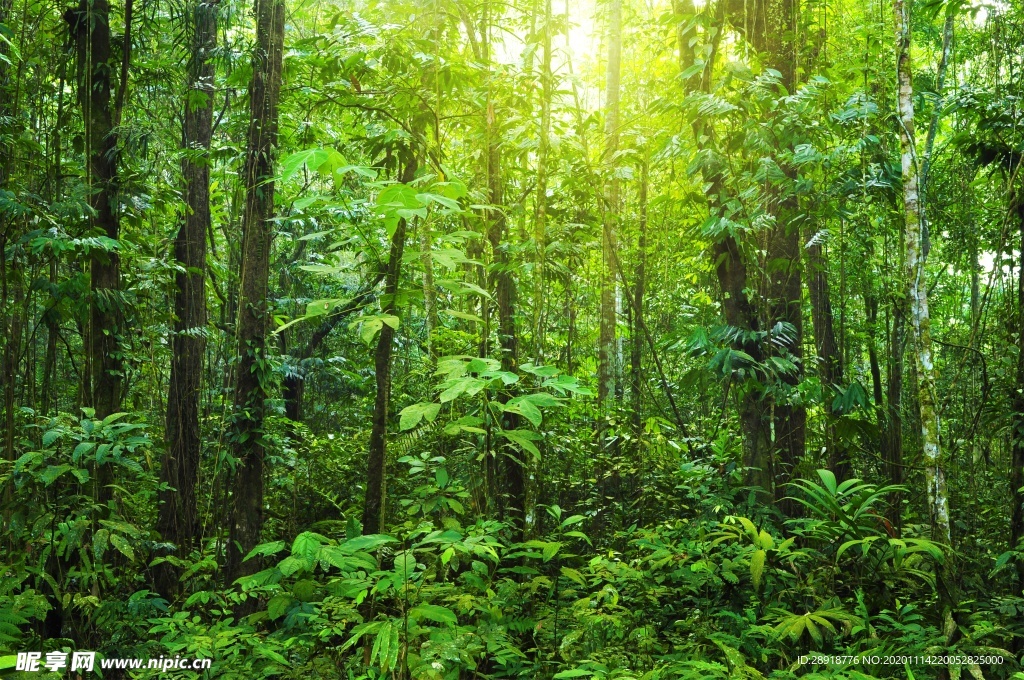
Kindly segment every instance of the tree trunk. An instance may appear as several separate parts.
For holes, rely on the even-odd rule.
[[[87,361],[90,365],[90,382],[85,397],[99,420],[120,411],[123,397],[124,365],[122,348],[123,298],[121,294],[119,256],[114,243],[119,239],[118,194],[118,140],[110,104],[112,88],[111,75],[113,70],[110,25],[110,7],[107,0],[81,0],[79,7],[66,10],[64,17],[75,41],[77,65],[77,94],[84,121],[91,228],[112,241],[109,250],[94,248],[90,255],[90,308]],[[96,466],[93,484],[93,496],[100,505],[106,504],[112,496],[113,468],[108,464]]]
[[[363,533],[367,535],[380,533],[383,525],[386,495],[385,473],[386,469],[387,425],[389,411],[391,359],[393,350],[394,329],[385,323],[380,330],[374,355],[376,393],[368,451],[366,487],[362,519]],[[384,277],[385,282],[383,314],[395,314],[397,310],[396,299],[408,224],[404,218],[399,220],[395,231],[391,238],[389,255]],[[414,179],[418,168],[418,155],[410,149],[405,155],[401,181],[406,184]]]
[[[812,322],[817,353],[817,370],[822,386],[825,412],[832,418],[836,415],[831,407],[837,388],[843,384],[843,367],[834,329],[826,260],[820,243],[814,242],[807,247],[808,277],[807,281],[812,311]],[[826,426],[826,446],[829,457],[829,467],[840,481],[851,477],[849,462],[846,458],[848,448],[835,438],[833,425],[830,421]],[[873,353],[874,359],[872,365],[877,370],[877,356]],[[870,351],[874,352],[872,343]]]
[[[937,406],[926,274],[926,254],[924,247],[922,228],[925,221],[920,209],[918,172],[915,145],[913,95],[910,59],[911,32],[909,7],[904,0],[894,0],[898,90],[906,255],[905,274],[909,293],[910,319],[915,342],[914,351],[918,397],[920,405],[923,463],[933,539],[951,545],[952,541],[944,464],[940,440],[940,425]],[[948,639],[955,633],[953,585],[951,558],[946,561],[936,578],[941,618]]]
[[[436,355],[433,336],[437,325],[436,292],[434,281],[432,250],[432,237],[428,222],[420,223],[419,234],[420,256],[423,269],[423,279],[422,284],[424,299],[424,330],[428,363],[433,366],[436,360]]]
[[[192,8],[193,40],[188,89],[186,93],[182,145],[185,154],[182,160],[183,193],[185,197],[185,213],[175,240],[175,258],[182,270],[176,274],[174,303],[175,319],[166,419],[167,448],[162,461],[160,480],[172,488],[161,493],[157,527],[164,541],[177,545],[181,555],[187,554],[198,536],[199,522],[195,491],[199,470],[201,439],[199,421],[199,405],[207,316],[205,282],[206,239],[211,220],[208,155],[212,138],[215,65],[212,60],[217,34],[217,4],[208,0],[198,0]],[[156,590],[169,599],[178,591],[178,571],[165,562],[156,571]]]
[[[80,6],[67,10],[65,17],[76,43],[78,98],[83,116],[87,159],[87,183],[90,187],[91,226],[104,236],[115,241],[119,238],[119,220],[116,210],[118,187],[117,165],[118,159],[117,140],[110,103],[112,90],[111,74],[113,70],[110,27],[110,7],[107,0],[81,0]],[[120,346],[123,315],[118,252],[94,249],[90,257],[91,287],[89,353],[92,366],[92,383],[89,397],[99,419],[120,411],[124,379],[124,365]],[[101,475],[101,483],[110,481],[108,475]]]
[[[618,151],[621,53],[621,0],[610,0],[608,8],[608,59],[606,75],[605,108],[605,138],[604,161],[610,173],[605,189],[605,204],[602,234],[602,248],[603,262],[600,285],[600,311],[598,373],[598,397],[603,416],[607,413],[615,396],[617,384],[616,347],[616,299],[617,279],[614,268],[617,245],[617,230],[620,186],[615,170],[615,155]]]
[[[255,0],[257,43],[253,57],[253,72],[249,87],[250,113],[245,170],[246,199],[244,212],[237,329],[238,348],[231,441],[233,455],[238,460],[234,479],[226,573],[230,581],[259,570],[259,558],[243,563],[244,557],[259,543],[263,518],[264,428],[265,402],[271,377],[266,354],[266,338],[270,322],[267,295],[274,209],[274,168],[278,134],[278,101],[281,88],[285,8],[283,0]],[[255,602],[249,601],[236,612],[240,615],[251,612]]]
[[[903,416],[902,412],[905,350],[906,346],[906,301],[902,298],[892,303],[893,314],[889,361],[887,371],[886,428],[883,434],[886,440],[887,450],[886,465],[889,485],[901,485],[903,481]],[[899,532],[902,527],[902,514],[901,509],[902,495],[898,491],[889,498],[890,521]]]
[[[506,218],[502,210],[494,210],[489,214],[488,238],[492,252],[492,272],[491,287],[495,292],[498,315],[498,330],[502,370],[515,372],[518,361],[518,343],[515,321],[515,286],[505,240],[506,234]],[[509,445],[505,447],[501,467],[504,471],[508,501],[505,507],[510,513],[512,522],[521,538],[525,528],[526,504],[526,481],[525,466],[521,452]],[[488,165],[489,200],[492,205],[499,206],[503,204],[503,179],[500,162],[500,150],[492,105],[488,112],[489,142]],[[505,413],[502,426],[506,429],[517,429],[519,421],[515,414]],[[509,394],[501,394],[498,401],[506,402]]]
[[[1018,279],[1018,348],[1016,386],[1013,399],[1014,425],[1011,452],[1010,480],[1012,504],[1009,550],[1022,549],[1021,542],[1024,537],[1024,196],[1016,196],[1014,207],[1018,221],[1020,239],[1021,267]],[[1016,564],[1016,593],[1020,593],[1024,588],[1024,559],[1017,559]]]
[[[646,281],[648,215],[647,210],[647,199],[649,175],[649,163],[645,152],[645,156],[641,163],[639,194],[639,232],[637,248],[638,260],[632,294],[634,299],[631,306],[632,318],[630,354],[631,372],[631,387],[633,427],[638,436],[642,430],[643,423],[642,400],[642,352],[644,340],[644,300]]]
[[[290,373],[283,379],[282,396],[285,403],[285,413],[287,418],[300,423],[304,418],[305,373],[301,363],[305,360],[311,358],[337,325],[352,314],[361,310],[375,298],[374,290],[384,278],[384,272],[379,272],[375,278],[367,284],[343,307],[337,309],[329,315],[313,333],[301,350],[292,354],[293,359],[297,362],[296,370]]]
[[[545,308],[544,273],[547,226],[548,159],[550,150],[550,127],[552,88],[551,54],[552,8],[552,0],[545,0],[544,20],[542,29],[541,106],[537,169],[536,212],[534,221],[535,263],[533,299],[534,312],[533,335],[533,349],[538,363],[543,363],[545,338],[544,325]]]

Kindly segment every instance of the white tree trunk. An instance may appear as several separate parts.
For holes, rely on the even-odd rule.
[[[940,422],[936,407],[935,382],[925,266],[926,255],[922,249],[922,231],[923,217],[920,206],[918,161],[915,145],[913,95],[910,62],[910,25],[909,8],[904,0],[894,0],[902,172],[905,215],[906,271],[908,286],[910,315],[915,339],[915,365],[917,373],[922,426],[923,459],[933,534],[933,538],[948,544],[951,540],[949,507],[940,441]]]

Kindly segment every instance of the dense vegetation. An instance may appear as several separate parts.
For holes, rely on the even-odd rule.
[[[1020,678],[1024,638],[1024,177],[1024,10],[1017,2],[946,0],[565,0],[123,0],[0,0],[0,674],[14,671],[16,651],[96,650],[105,657],[211,657],[205,678],[476,679],[481,678]]]

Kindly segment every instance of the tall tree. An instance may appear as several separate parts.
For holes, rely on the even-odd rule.
[[[602,266],[600,284],[598,376],[598,398],[602,408],[606,410],[616,395],[618,375],[616,339],[616,307],[617,279],[615,271],[615,262],[617,247],[617,231],[620,203],[620,185],[615,166],[619,143],[620,127],[620,83],[621,79],[622,11],[622,0],[610,0],[608,7],[608,55],[605,86],[605,119],[604,124],[605,142],[603,158],[609,173],[604,189],[604,216],[602,230]]]
[[[90,226],[109,240],[107,248],[94,248],[90,254],[91,296],[89,331],[88,335],[91,388],[87,396],[100,419],[120,410],[124,385],[124,362],[121,348],[124,302],[121,291],[120,258],[115,243],[120,237],[120,221],[117,208],[118,196],[118,135],[114,125],[114,112],[111,107],[114,65],[111,43],[110,6],[107,0],[81,0],[77,8],[68,9],[64,16],[75,42],[77,67],[77,92],[85,129],[84,141],[87,159],[86,182],[89,188]],[[101,474],[101,485],[110,479]]]
[[[257,40],[253,54],[249,96],[250,119],[244,174],[246,193],[243,221],[243,236],[237,323],[238,359],[235,371],[234,410],[231,437],[232,452],[237,461],[234,479],[226,572],[229,580],[259,569],[258,559],[243,564],[243,559],[259,541],[263,520],[264,462],[265,448],[263,426],[270,376],[266,347],[269,327],[268,290],[270,255],[273,233],[274,199],[274,167],[278,141],[278,103],[282,78],[285,6],[283,0],[256,0],[255,8]]]
[[[1010,523],[1010,535],[1009,550],[1019,549],[1024,536],[1024,197],[1017,192],[1012,207],[1018,223],[1021,266],[1018,278],[1017,302],[1018,310],[1017,338],[1018,342],[1018,351],[1016,371],[1016,388],[1013,399],[1014,425],[1012,436],[1010,481],[1012,504]],[[1016,591],[1024,591],[1024,559],[1018,559],[1016,563]],[[1024,644],[1017,643],[1018,652]]]
[[[157,527],[164,540],[176,544],[182,552],[190,549],[198,535],[199,524],[195,489],[199,471],[201,440],[199,406],[207,315],[205,279],[207,233],[211,226],[209,155],[212,138],[215,64],[213,60],[217,37],[217,0],[197,0],[191,8],[192,44],[188,87],[185,98],[182,134],[182,178],[185,207],[174,245],[174,254],[179,267],[175,277],[174,307],[175,319],[166,419],[167,448],[162,459],[161,480],[170,487],[161,493]],[[165,562],[157,573],[157,590],[167,597],[177,590],[177,573]]]
[[[915,138],[913,89],[911,73],[911,26],[910,9],[905,0],[893,0],[898,91],[898,110],[901,156],[905,242],[905,277],[908,292],[910,320],[913,333],[913,352],[921,419],[921,439],[929,515],[934,539],[950,545],[952,541],[944,459],[941,451],[939,414],[937,407],[935,372],[925,266],[927,253],[924,249],[923,233],[924,217],[921,210],[919,191],[919,172]],[[956,628],[953,618],[954,597],[950,560],[940,571],[937,582],[942,619],[947,637],[952,637]]]

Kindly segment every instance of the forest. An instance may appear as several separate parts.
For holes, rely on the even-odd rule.
[[[0,676],[15,678],[312,678],[330,680],[644,680],[789,679],[1024,680],[1024,45],[1024,5],[1013,0],[0,0]],[[95,653],[96,668],[63,663],[78,652]],[[190,660],[166,672],[144,664],[155,659]],[[143,666],[108,666],[107,659],[143,659]]]

